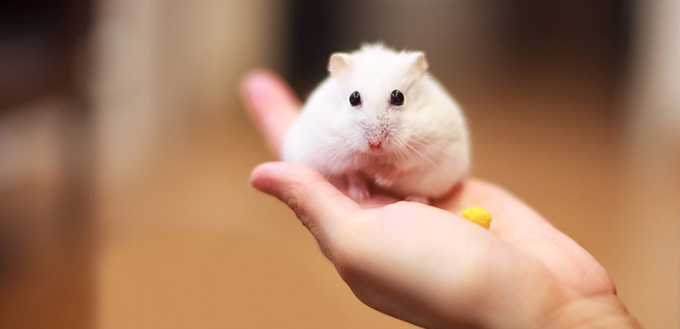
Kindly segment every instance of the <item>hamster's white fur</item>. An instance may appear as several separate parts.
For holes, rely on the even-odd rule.
[[[428,65],[422,52],[395,51],[379,45],[363,45],[360,50],[350,53],[336,53],[331,55],[328,68],[331,74],[313,92],[307,101],[298,120],[293,124],[285,140],[282,154],[283,160],[303,163],[315,169],[336,184],[347,186],[351,197],[360,200],[369,197],[369,185],[373,185],[390,194],[408,199],[426,202],[443,196],[468,172],[470,161],[469,137],[464,117],[459,107],[438,82],[426,72]],[[404,96],[403,106],[391,105],[391,93],[398,89]],[[362,103],[356,107],[350,104],[349,97],[355,90],[359,92]]]

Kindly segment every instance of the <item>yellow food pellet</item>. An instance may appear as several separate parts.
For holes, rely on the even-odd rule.
[[[478,224],[487,229],[489,229],[492,218],[489,212],[484,209],[480,207],[473,206],[466,209],[461,212],[461,215],[468,220]]]

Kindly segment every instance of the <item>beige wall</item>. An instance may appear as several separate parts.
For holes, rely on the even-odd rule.
[[[120,217],[108,219],[107,215],[121,206],[109,194],[124,190],[128,182],[148,173],[148,168],[165,143],[183,139],[188,122],[198,117],[220,116],[226,113],[234,115],[233,103],[238,101],[238,78],[250,67],[258,66],[279,67],[281,58],[274,55],[281,52],[283,45],[280,38],[283,34],[283,1],[147,1],[112,1],[100,1],[96,11],[92,47],[94,58],[92,92],[94,109],[96,117],[98,182],[104,197],[99,204],[104,215],[99,219],[105,233],[128,225]]]

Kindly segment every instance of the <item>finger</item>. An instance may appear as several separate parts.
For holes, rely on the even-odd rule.
[[[249,72],[243,79],[241,86],[241,92],[246,104],[247,109],[253,118],[271,150],[278,156],[280,156],[281,147],[286,133],[291,125],[298,116],[301,105],[298,98],[287,84],[277,75],[271,71],[263,70],[257,70]]]
[[[256,189],[276,197],[288,205],[319,242],[323,249],[329,245],[334,235],[340,232],[342,224],[348,222],[356,212],[361,210],[358,204],[350,199],[336,188],[317,172],[310,168],[301,164],[282,162],[264,163],[254,169],[251,175],[251,183]],[[330,259],[329,254],[324,251]]]

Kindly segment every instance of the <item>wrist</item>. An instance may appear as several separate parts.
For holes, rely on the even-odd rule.
[[[620,299],[614,294],[580,298],[569,301],[560,307],[547,319],[545,328],[576,328],[580,329],[603,328],[624,328],[639,329],[643,327],[628,311]]]

